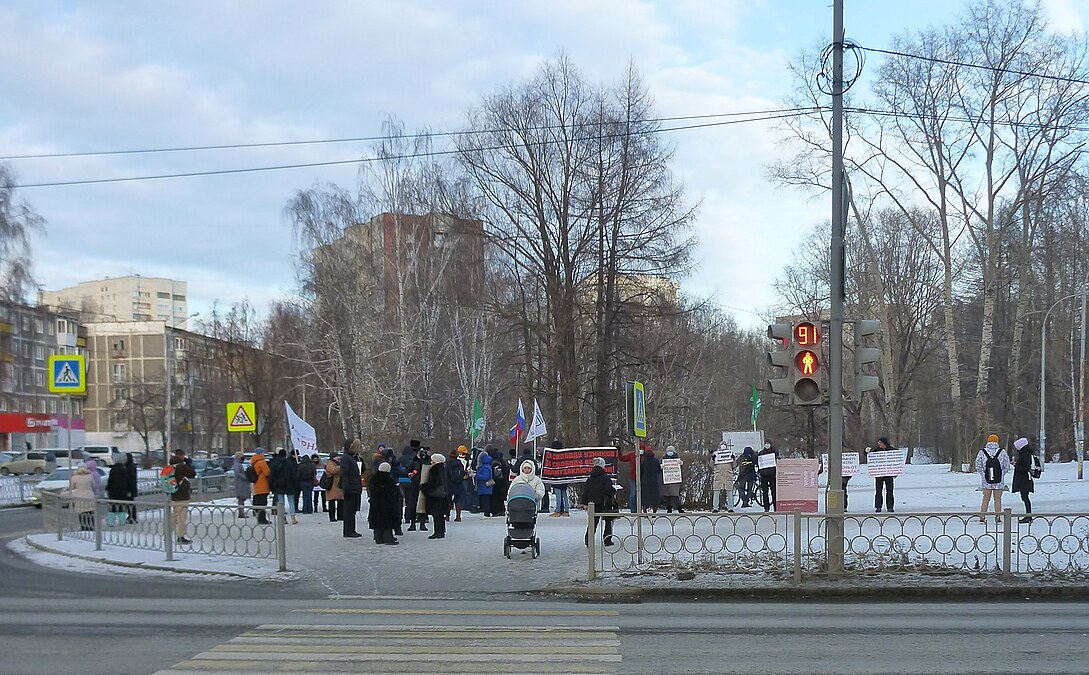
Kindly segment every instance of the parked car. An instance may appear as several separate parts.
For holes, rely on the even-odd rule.
[[[46,451],[30,451],[16,454],[6,461],[0,460],[0,475],[25,474],[44,474],[56,468],[56,462],[49,460]]]
[[[65,468],[73,465],[78,466],[85,461],[82,450],[77,448],[70,451],[66,448],[43,450],[54,454],[58,468]]]
[[[120,451],[117,446],[91,445],[86,445],[73,449],[73,454],[78,450],[82,452],[84,459],[95,459],[100,465],[112,465],[117,457],[121,457],[123,462],[123,455]]]
[[[35,485],[32,491],[31,502],[36,508],[41,508],[42,504],[42,494],[46,492],[59,493],[69,489],[69,480],[76,469],[65,467],[55,469],[42,481]],[[107,472],[101,467],[97,467],[96,470],[101,477],[104,484],[107,479]]]

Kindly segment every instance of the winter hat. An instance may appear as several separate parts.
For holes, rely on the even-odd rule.
[[[443,463],[447,460],[441,453],[436,453],[431,455],[431,460],[432,464],[438,464]]]
[[[668,445],[666,449],[666,453],[674,453],[675,455],[676,451],[675,446],[671,445]]]
[[[593,466],[605,468],[606,464],[604,458],[600,457],[595,457],[592,462]]]
[[[888,438],[886,437],[882,437],[878,439],[878,443],[883,445],[890,446],[891,445]]]
[[[391,470],[391,465],[387,462],[383,462],[379,465],[378,470],[380,472],[389,473]]]
[[[997,443],[1000,441],[999,437],[995,434],[990,434],[987,438],[987,442],[990,443],[992,442]]]
[[[464,445],[459,445],[457,449],[457,453],[460,455],[468,455],[468,450],[466,446]]]
[[[1016,450],[1020,450],[1027,446],[1029,442],[1027,438],[1022,437],[1016,440],[1013,445]]]

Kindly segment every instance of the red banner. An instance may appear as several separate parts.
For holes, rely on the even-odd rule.
[[[547,448],[545,450],[541,479],[547,483],[554,484],[572,484],[585,482],[588,478],[593,465],[594,458],[601,457],[606,461],[605,471],[609,475],[615,477],[617,473],[618,451],[615,447],[582,447],[578,448],[555,449]]]

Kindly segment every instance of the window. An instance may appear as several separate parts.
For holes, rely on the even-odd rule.
[[[30,329],[30,321],[28,317],[23,315],[22,320],[22,327],[24,331],[29,331]]]
[[[6,398],[0,397],[0,411],[7,411],[7,402]]]
[[[34,327],[35,333],[40,334],[44,332],[44,326],[42,320],[38,319],[34,319]]]
[[[171,296],[171,294],[163,292],[157,292],[156,296],[158,300],[159,299],[165,299],[169,300]]]
[[[55,335],[55,328],[53,324],[49,322],[48,329],[49,335]]]
[[[82,403],[79,400],[73,401],[74,407],[73,415],[77,417],[82,416]]]
[[[35,360],[39,361],[43,361],[45,357],[44,352],[44,348],[41,346],[34,346],[34,354]]]
[[[128,399],[128,391],[126,387],[117,387],[113,389],[113,401],[118,402]]]
[[[24,412],[28,413],[32,413],[33,411],[33,407],[32,403],[28,401],[24,403]]]
[[[180,295],[177,294],[173,295],[173,300],[177,302],[185,302],[186,298],[184,295]]]
[[[112,343],[111,348],[115,351],[125,351],[125,343],[124,339],[117,339]]]
[[[40,400],[39,403],[39,412],[44,414],[47,410],[47,404],[45,400]]]
[[[57,399],[50,399],[49,404],[49,413],[53,414],[57,414]]]
[[[126,364],[113,364],[112,369],[113,382],[118,383],[125,382],[126,378]]]
[[[23,342],[22,347],[22,352],[24,357],[30,357],[30,342]]]
[[[34,373],[34,382],[37,387],[45,387],[45,375],[43,371],[38,371]],[[41,411],[44,412],[44,409]]]
[[[57,332],[63,334],[68,332],[68,325],[66,320],[62,319],[57,319]]]

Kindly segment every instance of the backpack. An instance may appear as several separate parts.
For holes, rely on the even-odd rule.
[[[1002,482],[1002,468],[1001,463],[998,458],[999,452],[992,456],[985,451],[987,450],[982,450],[983,454],[987,457],[984,468],[984,481],[989,484],[998,484]]]
[[[1042,467],[1038,456],[1034,454],[1030,456],[1031,458],[1030,476],[1035,479],[1041,477],[1042,473]]]
[[[171,494],[177,493],[178,489],[178,484],[174,465],[167,465],[161,471],[159,477],[159,484],[161,489],[164,493]]]
[[[251,465],[246,467],[244,473],[247,481],[251,483],[256,483],[258,479],[258,475],[254,467]]]

